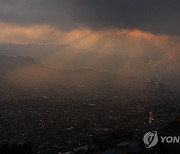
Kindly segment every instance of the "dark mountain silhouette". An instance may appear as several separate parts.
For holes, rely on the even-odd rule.
[[[0,55],[15,56],[26,56],[32,57],[37,60],[45,66],[52,69],[48,69],[48,72],[41,69],[39,71],[36,67],[36,73],[33,73],[33,77],[29,72],[34,71],[31,67],[31,71],[24,67],[23,73],[27,75],[22,78],[28,78],[31,82],[33,78],[38,79],[42,82],[47,80],[56,82],[58,77],[58,82],[64,80],[63,84],[66,83],[76,83],[77,81],[81,81],[80,84],[85,78],[89,79],[89,77],[83,76],[82,78],[81,74],[77,74],[76,70],[91,70],[95,70],[96,74],[104,72],[115,74],[119,74],[121,77],[114,81],[111,78],[111,81],[123,84],[124,83],[134,82],[134,79],[143,78],[147,80],[155,80],[163,82],[166,82],[168,87],[175,89],[179,89],[180,85],[179,80],[178,81],[180,75],[179,71],[180,65],[179,61],[165,58],[159,59],[154,59],[146,57],[127,56],[121,55],[113,55],[104,53],[87,51],[85,50],[75,48],[65,44],[49,44],[45,45],[29,44],[24,45],[18,44],[4,44],[0,46]],[[55,71],[57,73],[52,72],[53,69],[62,70],[69,70],[68,73],[71,72],[70,75],[64,75],[67,73],[60,73],[61,75]],[[130,78],[126,78],[122,79],[123,75],[125,77],[135,77],[130,82]],[[19,78],[19,73],[15,73],[15,77]],[[38,77],[34,76],[38,73]],[[90,80],[89,83],[94,80]],[[92,83],[97,83],[96,81]],[[101,81],[98,82],[101,83]]]
[[[7,75],[9,72],[17,69],[20,68],[27,66],[36,67],[42,67],[42,64],[41,64],[37,61],[34,59],[30,57],[18,57],[8,56],[0,55],[0,73],[1,71],[0,76],[2,76]]]
[[[80,69],[72,71],[62,70],[58,70],[46,67],[39,62],[34,59],[30,57],[22,57],[4,56],[0,56],[0,68],[1,76],[0,74],[1,79],[2,79],[11,84],[23,84],[32,86],[45,85],[47,86],[52,85],[62,85],[67,86],[82,87],[87,88],[99,86],[107,87],[112,86],[122,86],[133,85],[138,83],[142,83],[142,78],[128,77],[104,72],[96,71],[89,69]]]
[[[118,55],[114,55],[97,52],[92,52],[80,49],[75,48],[65,44],[52,44],[46,45],[28,44],[24,45],[6,44],[2,44],[4,45],[0,45],[0,54],[2,55],[15,56],[30,56],[38,60],[44,64],[49,67],[52,67],[58,69],[65,69],[76,70],[81,68],[90,69],[108,72],[112,73],[125,74],[129,76],[145,76],[145,75],[148,71],[146,67],[151,59],[144,57],[134,57]]]

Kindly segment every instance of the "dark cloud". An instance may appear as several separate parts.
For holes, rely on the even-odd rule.
[[[94,29],[109,28],[122,28],[139,29],[150,32],[155,33],[160,33],[172,35],[180,35],[180,1],[178,0],[0,0],[0,20],[7,22],[18,24],[50,24],[62,28],[63,30],[67,30],[80,27],[80,26]]]

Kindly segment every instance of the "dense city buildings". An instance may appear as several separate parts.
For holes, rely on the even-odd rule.
[[[58,88],[53,91],[47,88],[42,90],[37,89],[36,94],[34,94],[34,91],[24,89],[19,91],[1,87],[0,108],[0,136],[1,146],[5,143],[10,143],[24,141],[31,144],[34,152],[42,153],[51,149],[59,149],[64,148],[71,150],[90,145],[96,145],[93,139],[98,136],[104,134],[111,134],[111,132],[122,133],[122,130],[126,132],[132,132],[134,137],[130,138],[123,138],[126,139],[130,139],[137,140],[142,142],[143,135],[148,131],[162,129],[167,123],[172,121],[174,117],[178,117],[171,113],[179,113],[180,107],[180,103],[179,105],[180,98],[177,96],[167,92],[161,94],[159,93],[152,93],[147,90],[142,91],[134,90],[129,91],[127,88],[124,92],[119,88],[99,88],[81,91],[81,86],[74,91],[70,88],[65,90]],[[113,143],[109,143],[108,144],[103,151],[107,151],[111,144],[118,144],[122,139],[118,142]],[[143,151],[144,146],[140,145]],[[23,90],[25,94],[21,94]],[[113,139],[109,140],[112,142]]]

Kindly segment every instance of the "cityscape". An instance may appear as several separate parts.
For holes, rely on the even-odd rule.
[[[180,0],[174,0],[80,0],[0,0],[0,154],[180,154],[180,28]]]
[[[101,144],[105,144],[102,142],[99,146],[94,140],[96,137],[114,133],[120,134],[129,133],[134,135],[127,139],[142,142],[143,135],[148,131],[155,130],[160,130],[167,126],[169,122],[173,122],[175,118],[179,117],[180,103],[180,97],[166,90],[165,83],[156,83],[156,81],[147,81],[144,86],[144,89],[136,89],[136,87],[128,88],[123,88],[119,87],[113,88],[103,87],[99,87],[95,89],[81,90],[85,87],[83,86],[74,87],[74,92],[71,87],[65,90],[61,87],[57,87],[52,89],[48,88],[32,90],[26,89],[18,89],[10,87],[1,87],[1,116],[0,135],[1,145],[7,143],[11,144],[14,142],[25,142],[30,143],[34,152],[43,153],[60,150],[65,150],[65,152],[78,153],[84,151],[92,150],[104,153],[112,145],[107,145],[107,149],[101,149]],[[113,144],[119,144],[125,140],[126,138],[117,141]],[[139,152],[144,153],[144,144],[141,148]],[[177,127],[177,134],[179,131]],[[89,149],[86,147],[92,147]]]

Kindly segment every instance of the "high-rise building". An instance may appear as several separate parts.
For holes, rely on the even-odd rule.
[[[149,124],[153,124],[152,123],[154,119],[153,118],[153,112],[150,112],[149,117]]]

